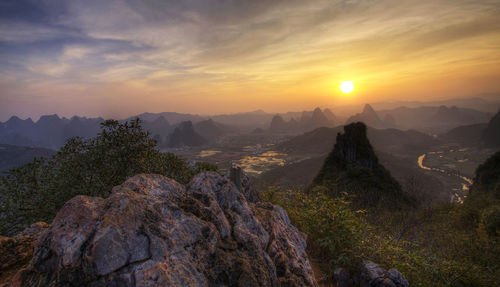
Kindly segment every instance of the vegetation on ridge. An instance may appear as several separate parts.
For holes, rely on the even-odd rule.
[[[71,138],[51,159],[36,159],[32,162],[23,166],[10,170],[6,175],[0,178],[0,234],[11,235],[21,230],[29,224],[39,221],[50,222],[57,212],[66,201],[77,195],[84,195],[106,197],[111,191],[112,187],[121,184],[126,178],[141,173],[152,173],[165,175],[186,184],[194,175],[203,170],[217,170],[216,166],[206,163],[198,163],[194,166],[190,166],[181,158],[171,153],[162,153],[155,149],[156,141],[150,138],[148,132],[143,131],[139,118],[123,123],[113,120],[106,121],[101,124],[102,130],[94,139]]]
[[[388,209],[399,209],[414,205],[414,200],[402,190],[401,186],[384,167],[380,164],[371,144],[367,136],[367,129],[365,124],[361,122],[345,125],[343,134],[339,133],[337,135],[335,146],[325,160],[323,166],[313,181],[313,186],[324,186],[328,188],[330,194],[336,196],[344,193],[351,197],[355,208],[360,208],[369,209],[383,206]]]

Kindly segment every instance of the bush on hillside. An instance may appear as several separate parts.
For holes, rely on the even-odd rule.
[[[206,163],[198,163],[193,167],[189,166],[184,160],[171,153],[162,153],[155,149],[156,141],[150,138],[148,133],[142,130],[139,118],[122,124],[114,120],[109,120],[102,123],[102,131],[93,139],[72,138],[50,159],[36,159],[32,162],[23,166],[11,170],[0,180],[0,234],[12,235],[32,223],[38,221],[50,222],[57,212],[66,201],[77,195],[82,195],[106,197],[111,191],[112,187],[120,184],[127,178],[139,173],[154,173],[164,175],[174,179],[181,183],[186,183],[197,173],[204,170],[217,170],[216,166]]]
[[[495,272],[499,267],[497,257],[499,250],[497,231],[498,218],[497,208],[493,207],[481,212],[481,220],[472,225],[464,225],[462,219],[465,213],[463,206],[449,205],[415,211],[411,214],[404,214],[400,212],[385,213],[377,220],[370,220],[381,223],[376,225],[367,223],[365,210],[353,211],[350,203],[342,196],[331,197],[326,187],[319,186],[308,192],[297,190],[282,190],[276,187],[269,187],[261,193],[264,199],[284,207],[294,225],[307,235],[308,254],[319,262],[326,274],[333,274],[333,270],[338,267],[346,267],[356,274],[361,262],[368,260],[376,262],[385,268],[397,268],[408,280],[412,286],[490,286],[495,282]],[[401,216],[412,216],[412,219],[401,224]]]

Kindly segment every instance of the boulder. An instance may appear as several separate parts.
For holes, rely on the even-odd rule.
[[[387,271],[376,264],[372,262],[368,261],[363,264],[360,270],[360,286],[363,287],[409,287],[409,283],[401,273],[395,269],[391,269]]]
[[[65,204],[58,213],[50,226],[38,239],[33,258],[28,266],[17,273],[10,286],[317,286],[306,252],[306,244],[302,235],[290,222],[286,213],[281,207],[260,201],[249,202],[242,191],[248,190],[246,179],[241,181],[241,188],[236,187],[229,177],[210,172],[198,174],[186,187],[164,176],[143,174],[134,176],[115,188],[107,199],[83,196],[76,196]]]
[[[339,287],[349,287],[350,276],[348,270],[344,268],[336,268],[334,271],[334,277],[336,282],[336,286]]]

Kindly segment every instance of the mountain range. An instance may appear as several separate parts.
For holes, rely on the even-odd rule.
[[[53,150],[43,148],[29,147],[17,146],[2,144],[0,144],[0,176],[4,172],[16,167],[32,162],[34,158],[48,158],[57,153]]]
[[[404,107],[400,107],[390,110],[382,110],[377,113],[380,115],[385,116],[389,115],[394,119],[394,123],[397,128],[404,129],[415,129],[431,133],[441,133],[462,125],[466,125],[482,123],[487,123],[490,119],[492,114],[488,112],[483,112],[468,108],[463,108],[455,106],[424,106],[414,108]]]
[[[278,114],[273,117],[270,124],[268,131],[272,133],[299,133],[309,131],[321,127],[333,127],[335,124],[335,120],[336,118],[332,111],[328,109],[322,111],[320,108],[316,108],[311,112],[313,113],[304,111],[301,115],[299,120],[297,120],[293,117],[287,121],[282,116]]]
[[[500,109],[496,114],[488,123],[484,123],[460,126],[453,129],[445,133],[439,135],[439,139],[444,141],[449,142],[455,143],[467,146],[483,146],[491,148],[500,147]]]
[[[342,123],[342,118],[337,116],[329,109],[317,108],[311,111],[291,112],[272,115],[261,110],[245,113],[208,116],[170,112],[158,113],[145,113],[135,116],[142,119],[144,128],[162,145],[167,146],[170,141],[170,137],[180,135],[179,131],[174,134],[176,127],[187,121],[191,122],[195,131],[208,142],[214,142],[220,139],[223,135],[231,133],[249,133],[254,130],[263,133],[277,133],[298,134],[310,131],[320,127],[333,127]],[[412,108],[406,107],[399,107],[394,109],[377,111],[367,103],[361,112],[348,118],[346,123],[361,121],[369,127],[378,128],[395,128],[405,130],[412,129],[431,134],[442,134],[460,126],[489,123],[492,115],[487,112],[483,112],[468,108],[440,106],[429,106]],[[16,116],[12,116],[9,120],[0,124],[0,143],[22,146],[30,146],[57,149],[64,144],[67,139],[78,136],[84,138],[94,137],[99,131],[104,118],[88,118],[75,116],[69,119],[55,115],[43,115],[36,123],[30,118],[23,120]]]

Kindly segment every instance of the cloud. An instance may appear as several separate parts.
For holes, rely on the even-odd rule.
[[[500,3],[496,1],[441,0],[433,1],[399,0],[363,0],[265,1],[257,0],[223,1],[192,0],[178,1],[87,0],[55,1],[16,1],[0,3],[0,63],[3,68],[0,72],[0,83],[15,81],[27,90],[37,84],[52,85],[55,92],[68,85],[90,89],[95,86],[132,83],[161,92],[184,94],[223,94],[231,92],[262,91],[262,86],[266,87],[266,94],[275,94],[285,98],[285,86],[301,85],[291,91],[321,93],[331,78],[350,77],[364,80],[375,89],[382,79],[390,77],[392,81],[405,81],[423,74],[448,74],[457,69],[472,66],[490,65],[499,61],[500,23],[497,19],[500,12]],[[500,74],[498,70],[485,70],[491,79]],[[471,73],[481,70],[475,67]],[[1,90],[5,90],[6,84],[2,84]]]

